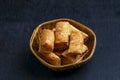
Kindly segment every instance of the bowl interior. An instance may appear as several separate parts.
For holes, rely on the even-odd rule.
[[[71,67],[72,68],[74,66],[79,66],[84,63],[88,61],[92,56],[94,52],[96,44],[96,37],[93,31],[84,25],[81,24],[73,20],[69,19],[58,19],[50,21],[40,24],[36,29],[35,29],[31,37],[30,43],[30,47],[33,53],[41,63],[42,63],[48,67],[54,69],[67,68]],[[84,32],[89,35],[89,37],[85,44],[86,44],[89,50],[87,54],[86,54],[81,62],[70,64],[66,65],[56,66],[49,64],[43,60],[43,59],[39,57],[41,55],[38,55],[39,40],[41,38],[39,37],[42,31],[42,29],[51,29],[55,28],[55,26],[56,22],[60,22],[58,21],[67,21],[78,29]]]

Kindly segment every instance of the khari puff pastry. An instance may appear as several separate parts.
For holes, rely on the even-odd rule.
[[[56,24],[55,37],[55,49],[60,50],[64,50],[68,48],[69,42],[69,33],[70,35],[69,26],[69,22],[57,22]]]
[[[51,52],[52,50],[53,52],[54,46],[54,32],[53,31],[48,29],[44,29],[42,32],[40,40],[39,48],[39,52],[43,53],[42,54],[46,53],[46,54]]]
[[[85,33],[79,30],[72,25],[70,23],[69,27],[70,25],[70,33],[74,32],[78,32],[83,35],[83,38],[86,39],[88,38],[88,35]]]
[[[53,65],[62,65],[74,63],[79,62],[83,59],[84,55],[86,55],[87,51],[88,51],[88,47],[84,44],[86,40],[88,37],[89,36],[85,33],[79,30],[72,25],[68,22],[64,21],[61,21],[56,23],[55,28],[51,29],[53,30],[47,29],[43,29],[43,30],[40,37],[40,41],[39,48],[38,52],[40,52],[42,56],[41,57],[47,62]]]
[[[62,62],[62,65],[75,63],[82,60],[83,58],[83,56],[79,55],[70,55],[68,52],[68,50],[65,50],[62,54],[61,60],[62,58],[61,62],[62,60],[61,64]]]
[[[70,43],[69,47],[68,52],[69,53],[73,55],[81,55],[88,50],[88,49],[86,45],[84,45],[84,39],[85,37],[79,32],[72,32],[70,35]]]
[[[60,57],[59,57],[55,54],[52,52],[48,53],[50,54],[42,55],[42,58],[47,62],[53,65],[57,65],[55,66],[61,65],[61,61]]]

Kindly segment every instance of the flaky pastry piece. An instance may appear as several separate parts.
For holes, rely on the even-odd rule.
[[[84,37],[81,33],[77,32],[71,32],[70,37],[70,43],[69,47],[68,52],[69,53],[73,55],[81,55],[88,50],[87,46],[85,45],[84,44]]]
[[[53,51],[55,54],[61,58],[61,56],[63,52],[64,51]]]
[[[83,58],[83,56],[79,55],[70,55],[68,52],[68,50],[66,50],[62,53],[61,62],[62,66],[63,65],[75,63],[82,60]]]
[[[60,57],[58,57],[55,53],[51,52],[45,55],[42,54],[41,58],[45,60],[47,63],[58,66],[61,65],[61,61]]]
[[[84,39],[88,38],[88,35],[80,30],[77,29],[77,28],[70,24],[69,26],[70,28],[70,33],[75,32],[81,33],[82,34]]]
[[[70,33],[69,28],[69,22],[61,21],[62,22],[58,22],[56,23],[55,34],[55,49],[59,50],[63,50],[68,48],[69,42],[69,37]]]
[[[40,41],[39,48],[38,52],[43,53],[48,53],[52,51],[53,51],[54,47],[54,38],[55,40],[54,36],[54,32],[51,30],[47,29],[43,29],[43,32],[42,30]]]

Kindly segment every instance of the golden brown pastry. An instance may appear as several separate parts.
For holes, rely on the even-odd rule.
[[[52,52],[47,55],[42,55],[44,56],[44,60],[49,63],[53,65],[57,65],[55,66],[61,65],[61,60],[57,55]]]
[[[61,56],[62,61],[61,64],[63,65],[75,63],[82,60],[82,56],[78,55],[70,55],[68,52],[68,50],[65,50],[62,54],[62,58]]]
[[[53,51],[54,47],[54,32],[53,31],[48,29],[44,29],[42,32],[40,40],[39,51],[41,53],[51,53],[49,52]]]
[[[41,54],[39,54],[41,57],[43,59],[48,63],[52,65],[56,65],[56,66],[69,64],[76,63],[82,61],[83,58],[86,54],[88,50],[88,47],[83,43],[85,43],[85,39],[89,38],[87,37],[89,36],[85,33],[79,30],[72,25],[68,22],[64,21],[59,21],[61,22],[57,22],[55,28],[51,29],[52,30],[48,29],[43,29],[42,34],[41,32],[40,41],[39,48],[38,52]]]
[[[68,52],[69,53],[73,55],[81,55],[86,51],[88,50],[87,46],[84,45],[84,38],[82,34],[78,32],[72,32],[70,36],[70,43],[69,47]]]
[[[68,52],[68,50],[67,50],[63,52],[62,55],[61,60],[62,60],[61,64],[63,65],[70,64],[74,63],[76,60],[76,59],[70,56]]]
[[[77,59],[76,63],[77,63],[83,60],[87,53],[88,53],[88,49],[85,53],[84,51],[84,54],[80,55],[77,55]]]
[[[54,51],[55,54],[61,58],[61,54],[62,56],[63,51]]]
[[[75,32],[81,33],[82,34],[84,39],[88,38],[88,35],[85,33],[79,30],[72,25],[70,23],[70,33]]]
[[[58,22],[56,23],[55,36],[55,49],[59,50],[63,50],[68,48],[69,40],[70,31],[69,30],[69,22],[65,22],[61,21],[63,22]]]

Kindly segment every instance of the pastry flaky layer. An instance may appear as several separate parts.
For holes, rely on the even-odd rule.
[[[69,28],[69,22],[58,22],[57,24],[56,22],[55,35],[55,49],[59,50],[63,50],[67,49],[69,45],[68,46],[69,41],[69,37],[70,33]]]
[[[62,65],[63,65],[75,63],[81,61],[88,50],[88,48],[85,44],[85,39],[89,38],[87,37],[89,36],[85,33],[79,30],[73,26],[73,25],[66,21],[60,21],[59,23],[58,21],[54,27],[55,28],[51,30],[49,29],[43,29],[41,35],[39,36],[40,38],[39,45],[39,49],[38,51],[41,56],[41,58],[42,58],[47,62],[52,65],[57,65],[55,66]]]
[[[53,31],[48,29],[44,29],[42,32],[41,36],[38,37],[41,37],[39,43],[40,41],[39,48],[39,52],[43,53],[47,53],[46,54],[53,51],[54,47],[54,39],[55,41],[54,36],[54,32]]]
[[[86,45],[84,45],[84,41],[85,37],[79,32],[72,32],[70,36],[70,45],[69,46],[68,53],[70,53],[74,55],[78,55],[76,54],[81,55],[88,49]]]

